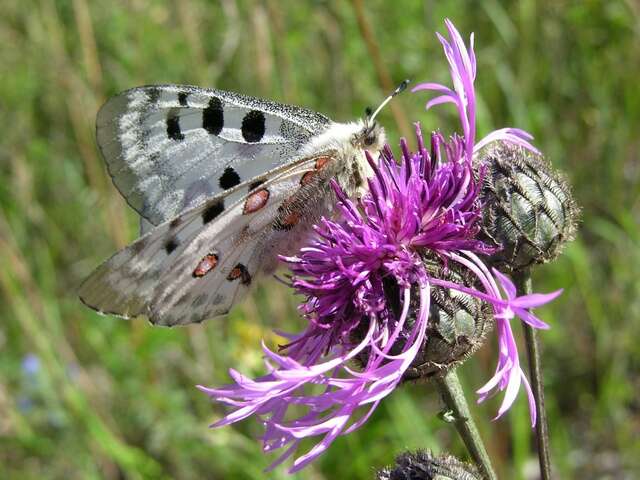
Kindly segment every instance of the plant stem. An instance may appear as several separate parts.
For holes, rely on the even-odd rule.
[[[545,407],[541,360],[540,359],[540,346],[537,331],[523,321],[523,325],[531,380],[531,384],[536,403],[537,422],[536,423],[536,437],[541,477],[542,480],[551,480],[551,468],[549,446],[548,424]],[[532,291],[531,279],[529,270],[514,275],[514,280],[518,290],[518,294],[530,294]]]
[[[436,378],[436,385],[448,409],[452,411],[454,418],[453,422],[470,454],[482,473],[483,477],[489,480],[498,480],[494,471],[490,460],[479,433],[471,414],[455,368],[448,371],[445,376]]]

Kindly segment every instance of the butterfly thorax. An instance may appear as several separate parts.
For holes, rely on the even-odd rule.
[[[302,151],[306,152],[332,152],[333,161],[327,171],[326,179],[334,178],[349,197],[360,197],[367,185],[367,180],[373,173],[365,155],[365,149],[376,160],[386,140],[384,128],[375,122],[369,123],[366,119],[344,124],[340,123],[334,123],[322,134],[314,138]],[[333,202],[333,197],[328,200]]]

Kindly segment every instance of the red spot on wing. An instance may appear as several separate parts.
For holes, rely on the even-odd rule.
[[[317,157],[315,164],[315,168],[317,172],[323,169],[326,165],[328,163],[332,160],[332,157],[327,156]]]
[[[242,264],[238,263],[230,272],[226,279],[229,281],[233,281],[240,278],[243,285],[249,285],[251,282],[251,276],[248,271],[246,267]]]
[[[279,215],[275,223],[275,228],[279,230],[289,230],[299,223],[302,217],[302,212],[294,195],[285,200],[281,205],[278,210]]]
[[[269,191],[266,189],[262,189],[250,194],[245,202],[243,210],[243,214],[248,214],[255,213],[266,205],[270,195]]]
[[[302,177],[300,183],[303,186],[307,185],[313,181],[319,171],[321,171],[327,164],[333,160],[333,158],[328,156],[321,156],[316,159],[314,166],[314,170],[305,173]]]
[[[286,227],[288,228],[292,228],[299,223],[299,222],[302,217],[302,213],[301,212],[296,210],[297,211],[291,211],[285,216],[283,218],[281,223]]]
[[[300,181],[300,185],[303,186],[307,185],[311,183],[315,177],[317,173],[316,171],[307,171],[302,177]]]
[[[202,277],[211,271],[217,266],[218,262],[218,255],[212,253],[203,257],[200,261],[196,267],[193,272],[193,277]]]

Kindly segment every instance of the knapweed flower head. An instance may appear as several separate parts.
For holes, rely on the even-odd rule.
[[[403,140],[399,162],[387,146],[377,160],[367,157],[375,175],[369,180],[369,190],[357,203],[349,199],[335,182],[332,186],[337,198],[337,219],[322,219],[316,229],[316,236],[297,256],[283,258],[292,271],[291,286],[306,299],[299,309],[309,324],[301,334],[283,334],[289,341],[277,353],[263,346],[268,374],[253,380],[232,369],[230,373],[236,384],[218,388],[199,387],[214,399],[233,408],[231,412],[213,426],[224,426],[256,414],[264,424],[264,451],[282,451],[270,469],[294,454],[303,438],[319,438],[315,446],[295,459],[289,472],[298,471],[325,451],[337,437],[354,431],[366,421],[381,401],[397,387],[424,343],[430,318],[431,288],[439,287],[463,292],[490,304],[496,321],[499,340],[499,357],[495,375],[479,392],[481,401],[497,390],[506,392],[497,416],[502,415],[514,401],[522,382],[527,389],[534,423],[535,410],[529,385],[520,367],[518,353],[509,321],[516,316],[536,328],[548,327],[526,309],[545,304],[560,294],[517,296],[513,282],[496,270],[490,270],[481,259],[496,250],[478,239],[483,213],[480,191],[483,171],[473,166],[473,152],[493,140],[508,141],[534,151],[527,134],[517,129],[497,130],[475,145],[475,99],[473,86],[476,70],[472,36],[468,51],[452,23],[446,22],[450,40],[440,37],[450,68],[454,89],[431,83],[419,84],[413,91],[434,90],[441,94],[426,105],[452,102],[457,106],[462,126],[462,134],[446,138],[438,132],[431,135],[429,149],[425,146],[420,127],[416,125],[417,151],[411,152]],[[434,276],[423,259],[427,256],[447,267],[465,268],[476,280],[470,284]]]

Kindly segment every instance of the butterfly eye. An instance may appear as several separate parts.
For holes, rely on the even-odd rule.
[[[367,133],[364,140],[364,143],[366,146],[370,146],[374,144],[376,140],[376,134],[372,131],[371,131]]]

